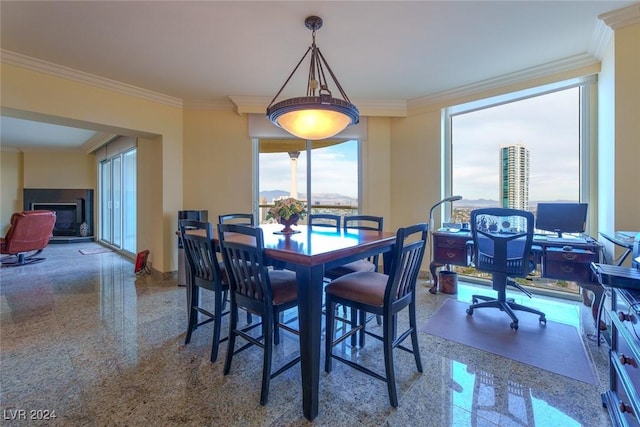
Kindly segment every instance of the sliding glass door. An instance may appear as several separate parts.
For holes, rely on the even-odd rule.
[[[136,149],[134,148],[103,160],[100,164],[100,217],[101,221],[100,230],[100,239],[109,244],[132,253],[136,253]]]

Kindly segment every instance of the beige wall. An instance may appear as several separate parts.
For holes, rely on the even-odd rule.
[[[77,189],[95,189],[97,170],[95,156],[77,151],[26,151],[24,155],[24,188],[54,188]]]
[[[10,222],[11,215],[15,212],[22,211],[23,205],[23,195],[22,191],[23,185],[23,153],[15,151],[0,151],[0,234],[4,237]]]
[[[218,215],[233,212],[252,212],[252,188],[253,182],[252,159],[252,142],[248,135],[247,115],[241,116],[230,110],[203,111],[193,110],[185,110],[184,115],[185,130],[183,159],[184,163],[184,180],[183,209],[188,210],[208,210],[209,222],[216,223]]]

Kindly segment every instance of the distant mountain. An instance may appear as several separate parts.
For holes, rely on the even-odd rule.
[[[347,196],[336,193],[313,193],[313,199],[315,204],[349,206],[357,206],[358,202],[357,198]],[[267,203],[271,203],[275,199],[284,197],[288,197],[290,193],[288,191],[278,190],[260,191],[259,196],[262,201],[263,197]],[[306,199],[306,193],[298,193],[298,199]]]

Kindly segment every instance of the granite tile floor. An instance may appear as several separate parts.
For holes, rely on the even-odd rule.
[[[306,420],[302,414],[299,365],[272,380],[268,405],[259,406],[262,351],[255,347],[236,356],[229,376],[222,375],[226,343],[222,343],[218,360],[212,364],[209,359],[212,331],[208,324],[195,331],[190,344],[184,345],[187,317],[185,288],[176,285],[176,279],[158,280],[150,276],[136,277],[132,262],[113,252],[82,256],[78,249],[99,246],[95,243],[50,244],[43,253],[47,261],[36,265],[0,269],[0,359],[1,381],[0,404],[3,425],[120,426],[152,425],[165,426],[292,426],[303,425],[350,426],[611,426],[606,410],[601,405],[600,392],[608,387],[607,346],[595,346],[589,309],[580,303],[534,297],[535,303],[546,311],[548,319],[578,326],[601,383],[597,387],[420,332],[419,338],[424,372],[419,375],[410,354],[398,350],[395,355],[400,407],[390,408],[385,384],[339,363],[327,375],[321,367],[319,415],[313,423]],[[446,298],[468,299],[473,287],[460,283],[458,295],[429,295],[427,283],[421,282],[418,287],[419,324],[423,324]],[[371,339],[361,351],[346,346],[341,350],[380,370],[383,366],[381,346]],[[283,331],[283,341],[275,348],[274,367],[298,353],[297,338]],[[56,418],[36,420],[53,414]]]

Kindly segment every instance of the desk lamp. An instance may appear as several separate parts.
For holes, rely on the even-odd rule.
[[[448,202],[452,202],[460,200],[463,198],[460,194],[455,196],[451,196],[441,200],[432,206],[430,210],[429,217],[429,239],[432,236],[434,227],[433,213],[436,207],[437,207],[444,203]],[[430,261],[429,268],[431,271],[431,266],[433,263],[434,256],[433,251],[433,243],[432,239],[429,243],[431,248],[430,253]],[[434,286],[428,291],[434,295],[437,291],[434,281]],[[436,279],[434,278],[431,279],[434,280]]]

